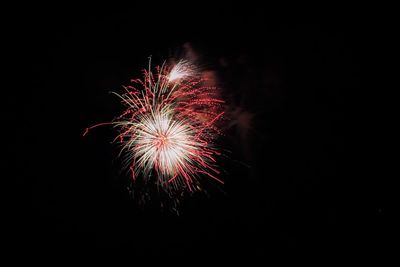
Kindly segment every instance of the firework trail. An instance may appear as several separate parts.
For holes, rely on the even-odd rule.
[[[119,97],[126,108],[123,113],[108,124],[112,124],[118,129],[119,133],[115,140],[121,142],[121,153],[124,157],[124,162],[131,173],[134,182],[141,178],[144,184],[153,183],[171,196],[181,195],[183,193],[201,190],[201,179],[211,179],[223,183],[218,177],[219,171],[215,160],[220,154],[215,145],[215,138],[221,133],[218,126],[224,114],[222,110],[224,101],[218,99],[217,88],[207,86],[196,67],[189,62],[183,60],[172,66],[165,64],[156,67],[152,72],[150,62],[148,69],[143,71],[143,79],[132,80],[130,85],[124,87],[126,91],[122,94],[113,93]],[[92,128],[104,124],[99,124],[86,129],[84,135]]]

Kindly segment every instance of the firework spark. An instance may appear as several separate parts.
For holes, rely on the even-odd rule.
[[[168,81],[171,82],[190,77],[192,77],[197,74],[195,66],[190,63],[190,62],[183,60],[182,60],[171,69],[167,77],[168,77]]]
[[[111,123],[120,131],[115,140],[119,140],[122,146],[121,152],[125,157],[125,161],[131,172],[134,181],[140,178],[146,183],[153,181],[150,177],[155,177],[156,184],[170,195],[179,194],[183,192],[201,190],[201,179],[207,177],[217,181],[223,183],[218,177],[219,172],[216,163],[216,157],[220,155],[215,145],[215,139],[220,133],[217,123],[221,120],[224,113],[222,109],[223,101],[217,98],[217,88],[206,86],[203,79],[193,65],[186,61],[181,61],[173,66],[164,65],[156,67],[154,73],[150,67],[144,71],[144,78],[133,80],[131,85],[125,87],[125,94],[116,94],[127,109]]]

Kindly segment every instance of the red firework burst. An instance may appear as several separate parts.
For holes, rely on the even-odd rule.
[[[186,61],[180,61],[171,67],[166,64],[158,66],[152,71],[149,63],[149,69],[144,71],[143,79],[136,79],[131,81],[131,85],[125,86],[125,92],[121,94],[113,93],[120,98],[126,110],[111,123],[120,131],[115,140],[119,140],[122,146],[121,152],[125,157],[125,161],[132,174],[133,180],[142,179],[146,183],[153,181],[150,177],[155,176],[156,184],[169,194],[180,193],[187,191],[192,192],[201,189],[201,179],[207,177],[223,183],[218,177],[219,171],[216,162],[216,156],[220,155],[215,145],[215,138],[221,133],[217,125],[223,116],[222,106],[224,102],[218,98],[218,88],[207,86],[204,79],[192,64]],[[85,135],[89,129],[101,125],[101,124],[86,129]]]

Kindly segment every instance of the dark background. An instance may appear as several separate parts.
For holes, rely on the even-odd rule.
[[[359,61],[360,37],[364,29],[356,19],[302,24],[275,17],[272,9],[253,6],[222,6],[194,4],[190,7],[149,4],[126,7],[27,7],[15,13],[11,32],[16,45],[10,54],[16,58],[18,76],[8,92],[4,120],[11,132],[4,144],[10,153],[6,165],[14,183],[10,203],[13,221],[10,246],[19,250],[102,251],[120,250],[135,253],[155,254],[168,251],[193,255],[229,255],[245,252],[261,256],[272,251],[308,250],[312,251],[338,249],[350,246],[354,240],[348,233],[349,219],[345,211],[346,185],[349,176],[345,170],[344,127],[346,96],[359,87]],[[137,206],[127,191],[127,177],[120,174],[120,162],[116,158],[117,148],[110,143],[115,133],[108,127],[96,129],[86,137],[82,137],[85,128],[99,122],[109,121],[120,111],[119,102],[108,91],[117,91],[132,78],[138,77],[151,54],[155,63],[161,63],[164,59],[185,54],[189,50],[196,54],[203,68],[216,74],[233,121],[221,141],[230,150],[229,159],[222,159],[220,165],[226,171],[224,193],[214,190],[209,198],[199,195],[189,198],[180,206],[180,215],[156,208]]]

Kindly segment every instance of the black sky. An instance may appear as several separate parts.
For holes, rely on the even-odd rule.
[[[101,251],[121,250],[138,253],[155,253],[179,249],[185,253],[194,253],[200,246],[202,254],[226,251],[237,253],[244,251],[261,256],[272,251],[306,250],[311,249],[329,250],[333,247],[348,246],[355,240],[342,233],[348,223],[344,209],[346,190],[344,185],[349,177],[345,169],[344,126],[346,95],[359,87],[359,39],[363,30],[358,22],[350,20],[307,23],[290,23],[283,18],[273,19],[274,11],[264,7],[219,6],[195,4],[191,7],[139,5],[129,7],[43,7],[27,8],[19,12],[9,29],[16,43],[11,56],[15,55],[18,75],[14,87],[7,95],[4,122],[10,125],[11,137],[5,141],[9,154],[6,166],[14,185],[11,209],[14,217],[12,246],[18,249]],[[209,198],[195,196],[182,204],[180,216],[151,207],[138,207],[126,191],[127,178],[120,174],[116,147],[110,143],[115,133],[109,128],[97,129],[87,137],[82,137],[83,130],[94,123],[111,120],[120,110],[118,101],[108,91],[117,91],[132,78],[139,76],[150,55],[155,63],[184,54],[185,47],[196,53],[204,69],[214,71],[231,110],[239,109],[252,118],[251,127],[245,134],[240,126],[232,126],[221,140],[231,151],[230,160],[222,160],[221,165],[226,171],[224,193],[214,190]]]

